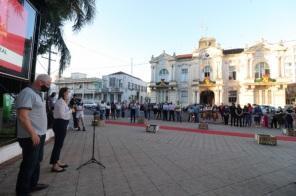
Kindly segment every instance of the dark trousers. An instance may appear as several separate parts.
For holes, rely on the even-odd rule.
[[[72,114],[74,126],[74,128],[78,128],[78,119],[76,117],[76,112],[73,112]]]
[[[195,123],[199,123],[199,113],[194,113],[195,119]]]
[[[171,111],[169,111],[169,121],[172,121],[170,120],[175,121],[175,114],[173,110]]]
[[[59,119],[55,119],[54,122],[53,129],[55,136],[55,140],[54,145],[51,156],[50,160],[50,164],[56,164],[59,159],[61,150],[63,146],[63,145],[67,130],[67,126],[69,121],[67,120]]]
[[[236,116],[235,115],[231,115],[231,120],[230,118],[231,122],[231,126],[234,126],[232,125],[236,126]]]
[[[243,117],[239,116],[235,119],[237,120],[237,124],[235,125],[242,127],[242,118]]]
[[[223,119],[224,117],[224,124],[227,125],[228,125],[229,117],[229,115],[224,115]]]
[[[131,124],[133,120],[134,124],[135,122],[136,110],[135,109],[131,109],[130,112],[130,120]]]
[[[28,195],[31,190],[32,187],[36,186],[39,180],[40,170],[40,162],[42,161],[43,157],[43,152],[45,139],[45,135],[41,135],[43,136],[40,136],[40,142],[38,145],[34,146],[32,142],[31,138],[18,138],[18,140],[19,144],[22,149],[22,155],[23,159],[21,163],[20,168],[17,179],[16,187],[16,191],[17,195],[21,196],[22,195]]]
[[[178,122],[182,122],[181,112],[179,111],[176,112],[176,117]]]

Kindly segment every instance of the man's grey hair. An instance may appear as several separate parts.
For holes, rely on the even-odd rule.
[[[36,81],[39,81],[37,80],[41,81],[48,82],[52,80],[50,76],[46,74],[41,74],[36,77]]]

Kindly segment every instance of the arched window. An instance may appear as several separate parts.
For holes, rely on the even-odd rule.
[[[163,80],[167,81],[168,79],[168,77],[169,73],[167,69],[161,69],[159,73],[160,79]]]
[[[264,62],[259,62],[261,63],[256,64],[255,69],[255,79],[261,78],[265,75],[269,75],[270,73],[270,69],[268,64]]]
[[[204,77],[209,77],[210,78],[211,69],[210,65],[206,65],[204,68]]]

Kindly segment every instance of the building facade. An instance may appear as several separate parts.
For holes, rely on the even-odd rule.
[[[103,82],[103,86],[102,93],[103,91],[104,100],[108,102],[129,102],[132,100],[139,101],[137,102],[143,103],[147,98],[147,83],[142,80],[141,79],[125,73],[123,72],[117,72],[102,77]]]
[[[102,79],[98,78],[87,78],[87,75],[82,73],[72,73],[70,78],[62,78],[57,80],[56,79],[54,83],[56,86],[56,90],[54,91],[58,92],[59,89],[63,87],[68,87],[70,90],[72,94],[76,94],[78,97],[82,98],[85,102],[89,101],[93,102],[97,102],[103,99],[102,86],[103,84]]]
[[[133,100],[143,103],[147,98],[147,83],[142,80],[141,79],[125,73],[123,72],[117,72],[102,77],[102,79],[98,78],[87,78],[87,75],[82,73],[72,73],[70,78],[63,78],[59,79],[54,82],[55,86],[56,86],[54,91],[57,92],[60,88],[64,87],[68,87],[71,91],[72,94],[76,94],[77,96],[82,98],[86,102],[95,102],[97,103],[102,101],[109,102],[129,102]]]
[[[277,106],[281,106],[295,102],[296,54],[296,44],[293,43],[283,42],[272,44],[262,40],[249,47],[224,50],[220,47],[215,38],[204,37],[200,39],[198,46],[193,51],[191,54],[177,55],[169,55],[164,52],[160,55],[156,57],[152,57],[150,62],[151,66],[151,81],[149,85],[151,92],[151,102],[159,103],[164,102],[180,102],[185,105],[195,103],[217,105],[222,103],[227,104],[234,103],[245,104],[249,103],[262,104]]]

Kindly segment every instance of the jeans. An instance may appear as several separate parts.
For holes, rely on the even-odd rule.
[[[54,145],[51,156],[50,160],[50,164],[56,164],[59,159],[61,150],[63,145],[67,130],[67,126],[69,121],[67,120],[59,119],[55,119],[54,122],[53,129],[55,136],[55,140]]]
[[[182,122],[181,112],[180,111],[176,111],[176,114],[177,122]]]
[[[22,155],[23,159],[21,163],[19,172],[17,177],[16,190],[17,195],[21,196],[22,195],[28,195],[31,190],[32,187],[36,186],[39,180],[40,170],[40,162],[42,161],[43,157],[43,152],[45,140],[46,135],[39,136],[40,138],[40,142],[38,145],[34,146],[32,142],[31,138],[18,138],[18,140],[19,144],[22,149]]]

